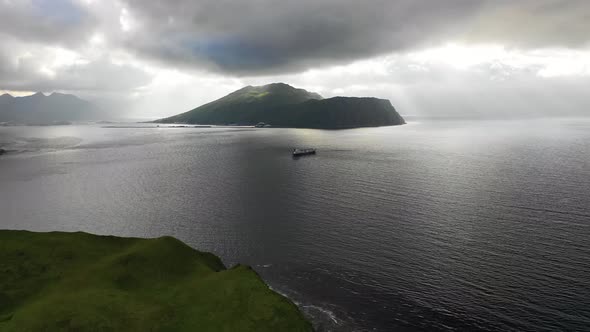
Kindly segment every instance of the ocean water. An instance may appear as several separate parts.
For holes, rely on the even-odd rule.
[[[0,146],[11,151],[0,158],[0,228],[42,231],[79,231],[137,237],[176,236],[194,247],[218,254],[228,267],[239,262],[252,265],[273,288],[293,299],[321,331],[486,331],[586,331],[590,329],[590,119],[553,119],[524,121],[417,121],[404,126],[334,131],[293,129],[199,128],[156,128],[150,125],[115,125],[110,128],[93,125],[42,127],[0,127]],[[292,159],[291,147],[317,147],[318,155]]]

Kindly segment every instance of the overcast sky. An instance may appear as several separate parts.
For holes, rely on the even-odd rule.
[[[148,118],[176,114],[217,98],[245,85],[258,85],[281,81],[331,97],[336,95],[373,96],[390,99],[402,115],[458,116],[590,115],[590,0],[300,0],[296,1],[258,0],[241,1],[235,0],[0,0],[0,90],[20,95],[36,91],[73,93],[87,99],[114,103],[122,116]]]

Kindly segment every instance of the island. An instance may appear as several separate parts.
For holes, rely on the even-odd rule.
[[[172,237],[145,239],[58,232],[40,233],[11,230],[0,230],[0,330],[5,331],[304,331],[311,331],[312,327],[293,303],[286,298],[271,290],[251,268],[239,264],[227,270],[220,259],[212,254],[198,251]]]
[[[156,123],[180,123],[214,125],[247,125],[261,127],[279,127],[329,129],[344,129],[366,127],[389,126],[406,124],[404,120],[397,112],[389,100],[376,98],[336,97],[323,99],[319,94],[296,88],[284,83],[274,83],[262,86],[247,86],[226,96],[187,112],[170,117],[154,121]]]

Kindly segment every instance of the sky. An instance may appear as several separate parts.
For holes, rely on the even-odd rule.
[[[123,117],[147,119],[177,114],[218,98],[244,86],[283,82],[318,93],[324,96],[371,96],[389,99],[402,115],[433,117],[477,117],[590,116],[590,0],[302,0],[294,1],[264,0],[0,0],[0,91],[20,96],[40,91],[70,93],[115,109]]]

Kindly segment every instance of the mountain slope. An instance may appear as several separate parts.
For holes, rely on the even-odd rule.
[[[1,230],[0,236],[0,331],[7,331],[311,331],[311,327],[293,303],[269,289],[252,269],[239,265],[230,269],[225,268],[219,258],[211,254],[197,251],[171,237],[152,239],[124,238],[109,236],[99,236],[82,233],[35,233],[23,231]]]
[[[245,124],[254,124],[260,121],[260,116],[274,109],[278,106],[290,105],[300,103],[312,99],[322,99],[320,95],[301,89],[296,89],[284,83],[275,83],[263,86],[247,86],[228,95],[212,102],[201,106],[185,113],[156,121],[160,123],[177,123],[224,124],[234,123]]]
[[[8,122],[34,124],[42,124],[60,121],[92,120],[98,118],[100,113],[94,105],[73,95],[54,93],[48,96],[40,92],[33,95],[25,97],[13,97],[7,94],[0,96],[0,122]]]
[[[405,122],[388,100],[373,98],[363,98],[339,97],[324,99],[318,94],[295,88],[283,83],[274,83],[269,85],[254,87],[250,86],[243,88],[213,102],[203,105],[185,113],[155,121],[157,123],[186,123],[219,125],[230,124],[253,125],[259,122],[264,122],[276,127],[288,127],[330,129],[383,126],[404,124]]]
[[[9,94],[5,93],[7,94],[0,95],[0,106],[5,105],[8,103],[13,102],[11,101],[15,98]]]

